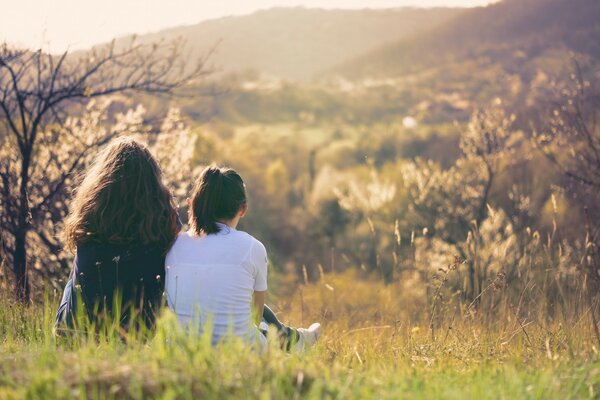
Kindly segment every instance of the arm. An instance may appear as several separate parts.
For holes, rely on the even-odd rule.
[[[267,277],[268,261],[266,251],[264,247],[260,242],[256,241],[251,252],[251,258],[254,268],[254,299],[253,303],[254,321],[259,324],[263,316],[265,300],[267,288]]]
[[[76,263],[72,268],[69,277],[65,286],[60,304],[56,314],[53,332],[60,333],[61,330],[73,328],[75,321],[74,314],[77,308],[75,288],[76,280],[75,270],[76,268]]]
[[[266,291],[254,291],[253,314],[254,320],[257,325],[259,324],[262,318],[264,309],[265,299],[266,295]]]

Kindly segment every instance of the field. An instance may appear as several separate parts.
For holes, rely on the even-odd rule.
[[[525,321],[470,311],[440,316],[432,329],[429,306],[416,304],[408,288],[399,284],[384,285],[373,279],[358,279],[355,272],[338,274],[324,274],[318,282],[296,285],[280,277],[273,277],[276,294],[271,302],[284,320],[293,325],[305,325],[317,320],[323,322],[323,333],[317,346],[304,354],[287,354],[274,347],[262,355],[233,342],[213,349],[203,338],[180,332],[169,313],[164,314],[155,335],[147,340],[131,337],[121,338],[114,332],[98,338],[80,336],[67,340],[56,340],[51,333],[55,301],[49,298],[39,305],[24,307],[3,299],[0,314],[0,399],[98,398],[262,398],[370,398],[541,399],[600,398],[600,362],[587,315],[583,313],[578,321],[548,323],[536,318]],[[423,316],[408,320],[414,309]]]

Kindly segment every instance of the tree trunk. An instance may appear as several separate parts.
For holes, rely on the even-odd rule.
[[[27,235],[29,228],[30,211],[27,190],[29,179],[29,170],[32,150],[31,145],[23,150],[23,157],[21,167],[21,178],[19,194],[19,209],[17,221],[17,228],[15,231],[15,246],[13,258],[13,266],[15,277],[15,292],[17,300],[23,302],[29,302],[30,298],[30,290],[29,279],[27,271]]]
[[[488,212],[487,208],[488,204],[488,200],[494,180],[494,171],[489,163],[484,160],[484,163],[486,167],[486,171],[488,175],[488,179],[484,187],[481,202],[478,209],[475,222],[477,231],[480,229],[482,223],[487,216]],[[479,260],[473,259],[469,261],[468,273],[469,285],[469,299],[473,300],[477,299],[482,290],[481,275]],[[473,239],[476,245],[479,239],[478,235],[473,234]],[[479,256],[477,250],[475,253],[475,259]]]
[[[26,246],[27,231],[26,229],[17,232],[15,239],[15,250],[13,256],[13,266],[15,277],[15,294],[18,301],[24,302],[28,302],[30,298],[30,290],[29,279],[27,271]]]

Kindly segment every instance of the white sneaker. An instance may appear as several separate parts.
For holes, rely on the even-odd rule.
[[[295,346],[296,351],[300,352],[307,348],[308,348],[314,345],[318,339],[320,332],[321,327],[320,323],[313,323],[308,329],[302,328],[298,328],[297,331],[299,335],[299,339]]]

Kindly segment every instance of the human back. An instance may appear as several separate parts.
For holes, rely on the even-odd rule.
[[[253,323],[252,312],[262,315],[264,303],[264,294],[267,289],[267,255],[264,246],[250,235],[236,229],[239,220],[245,215],[247,208],[245,187],[241,178],[234,170],[226,168],[207,167],[195,182],[189,203],[190,231],[180,234],[166,257],[166,295],[168,304],[183,325],[203,333],[209,325],[212,330],[212,342],[216,343],[229,334],[253,341],[264,340]]]
[[[74,325],[76,309],[81,309],[94,324],[118,321],[125,329],[132,323],[142,322],[148,326],[152,326],[161,303],[164,284],[164,261],[167,250],[175,239],[178,231],[176,210],[170,193],[163,183],[160,168],[146,146],[131,138],[123,138],[113,142],[99,154],[92,166],[85,172],[83,181],[76,191],[68,218],[65,223],[64,238],[66,246],[75,256],[71,273],[66,285],[56,318],[56,328],[70,327]],[[84,304],[77,304],[78,298]]]
[[[251,306],[254,291],[265,291],[267,287],[267,269],[266,250],[260,242],[248,234],[219,223],[220,231],[209,235],[198,236],[191,232],[185,232],[180,234],[167,256],[166,263],[166,291],[168,304],[183,325],[196,327],[201,333],[207,324],[211,325],[213,345],[230,333],[236,336],[255,340],[255,331],[251,317],[252,311]]]

